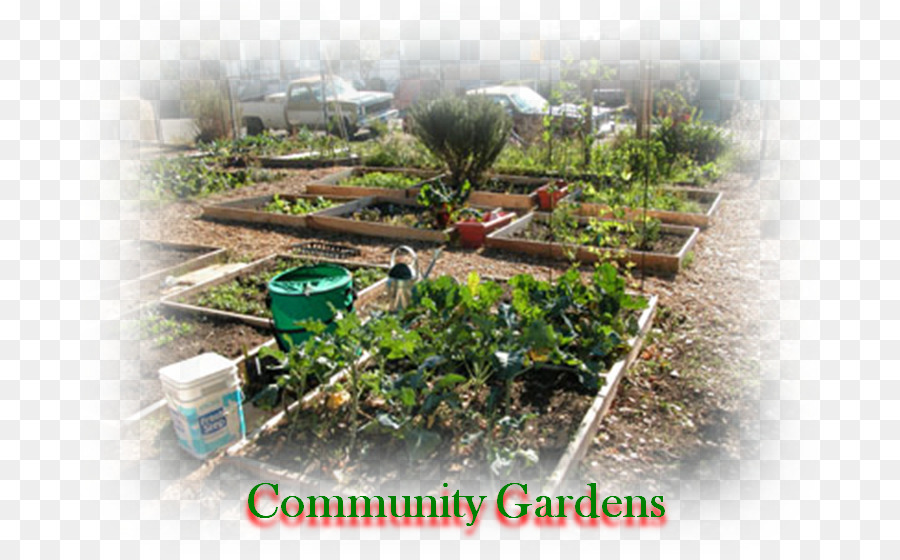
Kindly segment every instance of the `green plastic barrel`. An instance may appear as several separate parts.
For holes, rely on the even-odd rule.
[[[331,264],[317,264],[291,269],[278,275],[268,283],[269,304],[272,315],[274,333],[280,347],[285,350],[289,347],[288,340],[294,346],[298,346],[308,339],[311,333],[297,324],[302,321],[317,320],[327,323],[333,322],[335,311],[352,310],[354,298],[351,273],[345,268]]]

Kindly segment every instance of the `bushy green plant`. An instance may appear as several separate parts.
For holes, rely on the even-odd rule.
[[[660,163],[665,157],[665,147],[661,142],[654,140],[642,140],[628,134],[623,134],[613,143],[609,145],[602,145],[595,150],[592,169],[607,185],[619,188],[625,188],[633,182],[655,184],[664,176]]]
[[[311,200],[303,198],[297,198],[293,202],[281,198],[278,194],[274,194],[272,202],[265,206],[264,210],[268,212],[292,215],[302,215],[333,207],[336,203],[320,196]]]
[[[502,107],[483,96],[468,95],[463,97],[446,97],[413,107],[410,116],[410,130],[434,156],[443,162],[449,173],[447,180],[450,187],[459,190],[467,182],[472,185],[478,185],[484,174],[496,160],[506,143],[512,127],[512,121]]]
[[[423,178],[405,175],[401,173],[381,172],[369,172],[362,175],[345,179],[340,182],[341,185],[352,186],[364,186],[380,188],[402,189],[411,187],[421,182]]]
[[[271,175],[264,170],[250,169],[225,170],[211,165],[200,159],[184,157],[163,158],[142,164],[142,190],[157,199],[167,199],[172,198],[183,199],[201,196],[242,187],[259,180],[264,180]]]

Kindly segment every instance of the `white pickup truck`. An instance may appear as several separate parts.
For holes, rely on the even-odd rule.
[[[358,91],[348,82],[338,77],[329,77],[324,80],[318,76],[291,81],[286,92],[268,95],[260,99],[243,101],[241,105],[243,121],[249,135],[259,134],[266,130],[293,130],[303,127],[314,129],[329,129],[351,138],[359,130],[367,127],[374,121],[386,122],[398,116],[398,111],[392,108],[393,94],[382,92]]]

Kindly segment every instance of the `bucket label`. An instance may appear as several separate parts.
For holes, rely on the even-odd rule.
[[[201,433],[201,435],[206,436],[213,434],[225,428],[227,424],[227,420],[224,413],[224,408],[220,407],[198,417]]]

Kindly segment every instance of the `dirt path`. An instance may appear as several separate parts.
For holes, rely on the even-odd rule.
[[[742,430],[753,423],[758,396],[760,243],[759,188],[756,182],[746,179],[719,184],[727,193],[714,226],[703,233],[695,249],[694,263],[673,281],[647,280],[646,290],[660,295],[661,308],[640,360],[626,378],[608,415],[604,420],[582,465],[582,479],[598,482],[612,493],[638,484],[644,492],[676,488],[681,480],[720,479],[720,468],[736,467],[737,460],[753,452],[753,441],[742,438]]]

